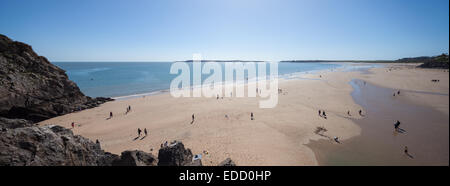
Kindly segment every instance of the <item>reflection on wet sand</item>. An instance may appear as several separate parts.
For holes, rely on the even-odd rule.
[[[358,136],[345,141],[338,145],[331,143],[327,140],[312,141],[308,146],[313,149],[320,164],[325,165],[448,165],[449,161],[449,139],[448,116],[431,108],[417,105],[399,98],[399,96],[392,96],[393,89],[385,88],[366,83],[362,80],[353,79],[350,83],[354,89],[352,96],[356,103],[365,108],[366,116],[362,119],[355,119],[354,121],[359,124],[362,129],[362,133]],[[400,120],[401,126],[396,130],[394,126],[395,122]],[[442,94],[440,96],[447,96],[449,95]]]

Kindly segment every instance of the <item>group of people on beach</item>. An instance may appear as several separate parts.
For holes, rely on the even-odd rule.
[[[138,133],[138,137],[140,137],[142,132],[142,131],[139,127],[137,131]],[[145,127],[143,131],[144,132],[144,136],[147,136],[148,134],[147,130]]]
[[[130,111],[131,113],[131,106],[129,105],[126,109],[125,115],[129,113]],[[109,114],[109,118],[106,119],[109,119],[113,118],[113,112],[110,112]]]
[[[191,117],[192,117],[191,123],[189,124],[193,124],[195,120],[195,114],[193,113]],[[253,120],[255,119],[254,116],[253,112],[251,112],[250,115],[250,119]],[[226,113],[225,115],[225,118],[228,119],[229,119],[229,117]]]
[[[393,96],[395,97],[397,93],[398,97],[400,94],[400,90],[396,91],[398,92],[394,92]]]
[[[126,114],[128,114],[131,110],[131,106],[129,105],[126,109],[125,115]]]
[[[327,116],[325,111],[323,110],[318,110],[318,114],[319,116],[324,118],[327,119]],[[362,114],[362,110],[359,110],[358,112],[360,116],[365,116]],[[350,111],[349,109],[347,112],[348,117],[349,116],[351,116]]]
[[[438,79],[433,79],[430,81],[435,82],[440,82],[440,80]]]
[[[323,119],[327,119],[327,116],[325,111],[319,110],[318,109],[318,114],[319,116],[325,118]]]
[[[365,116],[362,114],[362,110],[359,110],[358,112],[360,116]],[[347,113],[348,116],[351,116],[350,110],[348,110]]]

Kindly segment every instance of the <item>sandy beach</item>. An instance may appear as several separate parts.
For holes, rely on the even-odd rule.
[[[323,165],[322,158],[317,158],[318,149],[331,145],[339,148],[338,144],[330,139],[336,136],[343,143],[365,133],[360,121],[372,113],[366,113],[366,108],[356,102],[352,96],[354,89],[350,83],[354,78],[374,85],[401,91],[400,101],[422,108],[429,108],[441,114],[436,122],[442,124],[430,126],[437,130],[447,130],[447,135],[439,139],[448,139],[444,141],[432,141],[428,143],[447,143],[446,153],[438,155],[447,156],[445,165],[448,165],[448,155],[449,79],[448,70],[427,70],[414,68],[412,64],[386,64],[385,66],[368,70],[346,72],[335,70],[303,75],[301,79],[279,80],[279,88],[283,90],[280,95],[277,107],[270,109],[259,109],[258,104],[260,98],[244,98],[226,97],[222,99],[210,98],[174,98],[168,93],[105,103],[99,107],[65,115],[41,122],[40,125],[55,124],[71,128],[71,123],[75,122],[74,133],[82,135],[94,141],[98,139],[105,150],[117,154],[125,150],[139,149],[156,155],[162,143],[175,140],[182,141],[186,147],[191,149],[193,154],[202,154],[203,165],[216,165],[229,157],[239,165]],[[137,138],[137,128],[148,130],[148,136]],[[316,127],[323,127],[328,130],[322,136],[315,133]],[[321,140],[325,145],[316,144],[314,148],[308,146],[309,142]],[[318,115],[318,109],[326,111],[327,119]],[[126,109],[130,104],[132,111],[125,115]],[[195,114],[195,122],[191,123],[191,114]],[[113,112],[114,117],[108,120],[109,112]],[[440,83],[433,83],[430,79],[439,79]],[[250,112],[254,113],[255,120],[250,119]],[[364,117],[357,114],[360,109],[364,113]],[[346,115],[349,110],[352,116]],[[441,163],[445,164],[444,157]]]

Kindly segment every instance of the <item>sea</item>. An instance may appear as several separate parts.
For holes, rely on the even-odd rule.
[[[158,94],[169,90],[171,81],[181,74],[170,74],[171,65],[175,62],[52,62],[57,66],[65,70],[70,80],[74,81],[85,95],[92,97],[109,97],[117,99],[146,95]],[[306,62],[299,63],[289,62],[278,62],[278,78],[284,78],[288,79],[298,77],[303,73],[313,73],[325,70],[341,69],[342,70],[353,70],[361,68],[368,68],[376,64],[356,65],[354,63]],[[225,71],[225,62],[218,62],[222,68],[222,77],[224,77]],[[187,63],[190,68],[190,76],[192,81],[193,76],[192,63]],[[205,72],[201,77],[202,82],[211,75]],[[267,63],[267,75],[271,71]],[[248,75],[246,71],[244,77]],[[202,61],[202,65],[206,64]]]

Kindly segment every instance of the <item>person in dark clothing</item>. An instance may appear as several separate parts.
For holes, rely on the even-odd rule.
[[[192,125],[195,120],[195,116],[196,115],[192,114],[192,119],[191,123]]]
[[[347,113],[349,117],[350,116],[351,116],[349,109]]]
[[[142,129],[138,128],[138,136],[142,135],[141,134],[141,130]]]
[[[251,114],[251,120],[254,120],[254,116],[252,111]]]
[[[74,126],[74,122],[71,123],[72,128],[74,128],[75,124]]]
[[[318,111],[319,116],[323,116],[321,114],[321,110],[318,110]]]
[[[110,113],[110,118],[114,117],[113,116],[113,113],[111,111]]]
[[[398,130],[400,123],[401,122],[397,120],[397,121],[394,125],[395,130]]]
[[[363,116],[362,115],[362,110],[359,110],[359,115]]]
[[[147,136],[147,132],[146,128],[144,128],[144,132],[145,136]]]

